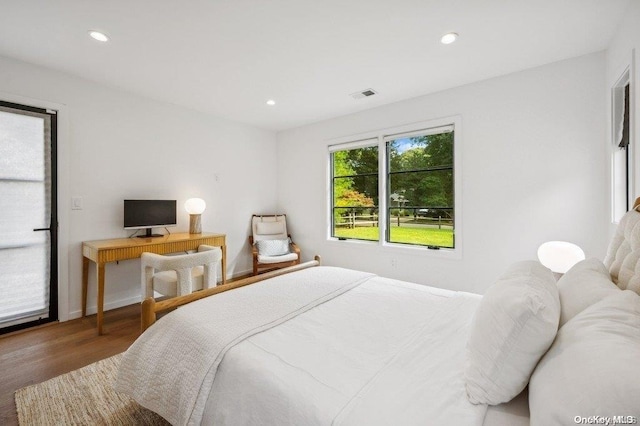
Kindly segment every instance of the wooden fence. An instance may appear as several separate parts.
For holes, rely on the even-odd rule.
[[[347,215],[342,217],[346,220],[343,222],[334,224],[337,227],[341,227],[354,228],[357,226],[365,226],[369,225],[373,227],[378,227],[378,214],[371,214],[367,215],[365,214],[357,215],[352,212]]]
[[[448,227],[453,227],[453,221],[449,218],[444,218],[440,216],[436,218],[429,217],[409,216],[391,216],[390,221],[391,225],[400,227],[404,224],[409,225],[430,225],[430,227],[436,227],[441,230],[443,226]],[[359,214],[351,213],[342,217],[343,221],[335,223],[335,227],[345,227],[350,229],[361,226],[370,226],[375,227],[379,226],[379,218],[377,214]]]

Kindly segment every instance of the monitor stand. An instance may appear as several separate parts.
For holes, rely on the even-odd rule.
[[[165,235],[160,234],[153,234],[152,232],[152,228],[146,228],[146,232],[144,235],[140,235],[136,237],[139,238],[144,238],[161,237]]]

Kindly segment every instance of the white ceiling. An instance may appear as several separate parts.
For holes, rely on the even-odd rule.
[[[268,129],[281,130],[580,55],[606,49],[630,0],[233,0],[0,0],[0,54],[59,70],[150,97]],[[110,35],[112,41],[103,45],[87,37],[88,29],[99,29]],[[348,94],[371,86],[380,95],[355,101]],[[440,36],[452,30],[461,34],[457,43],[446,46],[439,43]],[[264,104],[271,97],[278,102],[272,108]]]

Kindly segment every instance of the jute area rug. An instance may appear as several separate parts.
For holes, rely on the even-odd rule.
[[[113,387],[122,353],[41,383],[20,389],[14,393],[19,422],[21,426],[42,425],[169,425],[163,418],[139,405],[127,396],[114,391]]]

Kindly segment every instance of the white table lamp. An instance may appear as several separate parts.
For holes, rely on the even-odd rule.
[[[185,207],[186,211],[190,214],[190,220],[189,233],[194,234],[199,234],[202,232],[201,227],[201,215],[204,211],[206,207],[206,204],[204,200],[199,198],[190,198],[185,203]]]
[[[580,261],[585,259],[585,253],[580,247],[572,243],[561,241],[550,241],[542,244],[538,249],[537,253],[539,261],[546,267],[556,273],[564,274],[573,266]]]

